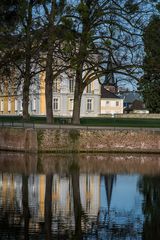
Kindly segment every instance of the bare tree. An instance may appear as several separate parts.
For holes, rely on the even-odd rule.
[[[144,12],[146,15],[147,11],[142,8],[143,2],[131,1],[111,1],[103,0],[99,1],[83,0],[77,0],[74,6],[74,13],[72,16],[75,31],[80,35],[75,40],[76,44],[75,45],[76,51],[72,58],[72,68],[75,72],[75,84],[74,105],[73,116],[72,120],[73,124],[80,124],[80,108],[82,95],[86,86],[96,79],[99,79],[103,76],[111,72],[119,75],[130,76],[137,79],[140,72],[141,63],[140,60],[139,48],[142,47],[141,37],[141,33],[144,23]],[[108,67],[111,57],[113,63],[110,69]]]
[[[64,71],[65,66],[62,65],[63,54],[61,54],[61,51],[63,40],[62,32],[67,29],[64,29],[64,17],[66,10],[66,8],[67,4],[65,0],[53,0],[49,1],[42,1],[43,3],[44,16],[43,17],[45,18],[44,25],[44,39],[46,39],[46,45],[44,49],[44,53],[45,57],[44,56],[45,68],[45,89],[46,109],[47,123],[52,123],[53,121],[53,110],[52,106],[53,90],[53,83],[56,78],[60,75],[60,73]]]

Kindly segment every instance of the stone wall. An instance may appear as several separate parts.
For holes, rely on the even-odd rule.
[[[0,150],[16,151],[31,152],[75,152],[137,152],[160,153],[160,131],[151,129],[113,129],[101,128],[93,129],[95,128],[77,129],[78,128],[71,129],[65,128],[38,129],[2,128],[0,130]]]
[[[156,130],[146,130],[138,129],[130,130],[132,129],[123,130],[117,129],[119,130],[103,129],[45,129],[41,130],[37,130],[38,138],[38,147],[39,151],[44,152],[156,152],[160,152],[160,131]]]

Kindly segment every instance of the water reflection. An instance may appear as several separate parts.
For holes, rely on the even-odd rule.
[[[139,188],[144,197],[144,201],[142,207],[145,218],[144,220],[143,233],[143,239],[149,240],[152,239],[160,239],[160,176],[144,176],[140,178],[139,183]]]
[[[91,155],[40,155],[42,156],[5,153],[0,152],[0,239],[78,239],[159,239],[160,235],[159,231],[160,222],[159,218],[160,214],[160,178],[159,172],[160,160],[158,155],[137,155],[133,156],[125,155],[103,155],[99,156]],[[149,165],[150,169],[152,175],[149,175]]]

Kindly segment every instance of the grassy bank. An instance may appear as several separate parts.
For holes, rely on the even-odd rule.
[[[134,118],[104,118],[100,117],[102,118],[81,118],[81,125],[94,126],[99,126],[118,127],[133,127],[152,128],[160,128],[160,119]],[[11,122],[15,123],[18,122],[23,122],[23,120],[22,116],[0,116],[0,123]],[[36,124],[46,124],[46,117],[35,116],[31,116],[28,122]],[[69,124],[71,123],[71,119],[67,118],[55,118],[54,120],[55,124]]]
[[[81,119],[81,123],[82,125],[99,126],[103,126],[120,127],[136,127],[153,128],[160,128],[160,119],[147,119],[123,118],[83,118]]]

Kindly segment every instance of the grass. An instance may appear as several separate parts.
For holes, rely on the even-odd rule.
[[[160,119],[151,119],[129,118],[83,118],[81,119],[81,123],[82,125],[99,126],[103,126],[120,127],[137,127],[156,128],[160,128]]]
[[[142,118],[144,119],[138,118],[81,118],[81,125],[94,126],[122,127],[134,127],[153,128],[160,128],[160,119],[148,119]],[[22,116],[0,116],[0,122],[23,122],[23,120]],[[46,122],[46,117],[32,116],[31,116],[28,122],[38,124],[45,124]],[[55,124],[62,124],[67,123],[67,118],[55,118]]]

